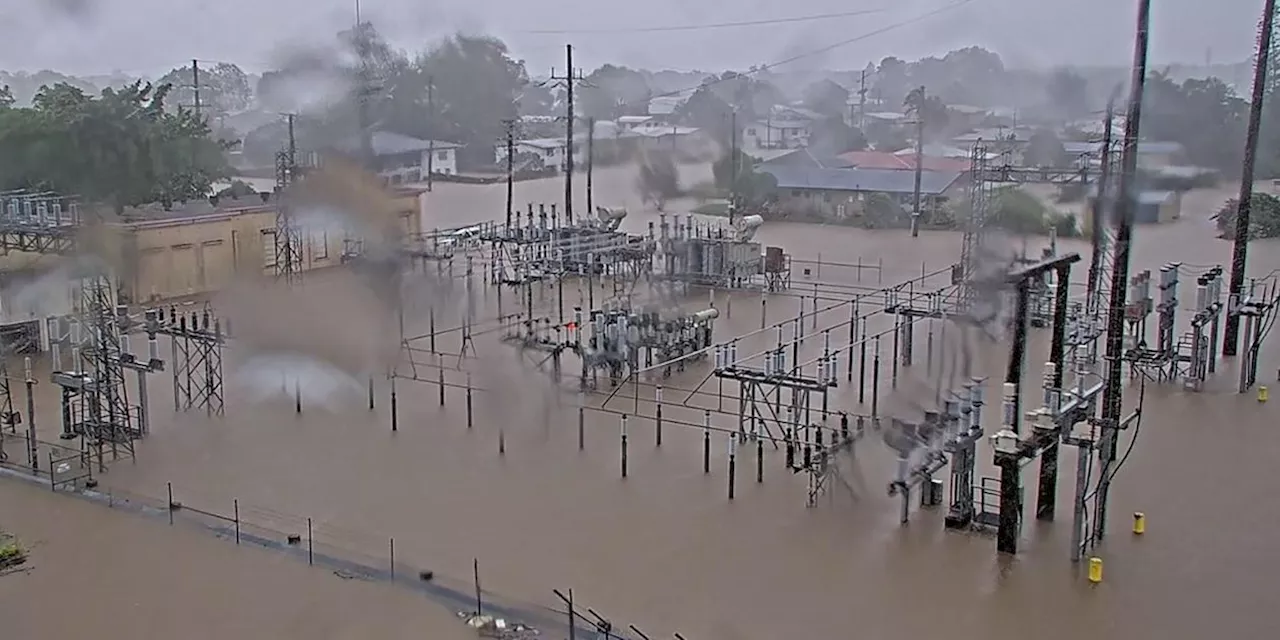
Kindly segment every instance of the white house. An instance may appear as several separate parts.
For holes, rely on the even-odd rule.
[[[785,120],[768,119],[760,121],[749,123],[741,130],[741,145],[744,150],[777,149],[794,149],[808,146],[812,131],[811,122],[803,120]]]
[[[456,151],[461,145],[451,142],[435,140],[425,140],[389,132],[373,132],[370,141],[378,175],[392,184],[412,183],[424,180],[429,172],[439,175],[451,175],[457,173]],[[356,152],[360,149],[358,140],[348,140],[339,147],[346,152]]]
[[[526,154],[533,154],[540,158],[544,167],[553,167],[558,171],[563,171],[566,164],[566,142],[564,138],[543,138],[514,141],[514,149],[517,157]],[[573,145],[573,160],[576,166],[585,166],[584,144],[580,141],[576,141]],[[506,143],[495,145],[495,163],[502,164],[506,162],[507,148]]]
[[[648,126],[655,121],[654,116],[622,116],[616,119],[617,127],[620,131],[629,131]]]

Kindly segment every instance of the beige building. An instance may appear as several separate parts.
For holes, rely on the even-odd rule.
[[[225,288],[236,278],[272,275],[276,272],[276,224],[277,204],[273,198],[250,197],[245,198],[195,203],[178,210],[155,212],[126,212],[125,219],[113,226],[120,239],[121,294],[127,302],[136,304],[209,293]],[[337,222],[327,220],[309,228],[305,222],[301,223],[301,270],[306,271],[340,265],[343,258],[344,241],[350,236]],[[409,236],[420,234],[419,190],[405,188],[392,191],[391,197],[401,232]]]

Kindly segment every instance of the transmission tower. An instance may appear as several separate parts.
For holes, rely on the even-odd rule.
[[[276,154],[276,191],[278,198],[274,234],[275,276],[291,285],[301,278],[302,250],[301,232],[293,218],[291,210],[289,189],[295,182],[298,176],[298,171],[294,114],[286,114],[288,130],[287,147]]]
[[[146,375],[163,370],[163,363],[159,358],[154,327],[147,326],[149,352],[146,361],[140,360],[130,351],[128,333],[136,327],[125,306],[115,304],[113,283],[107,274],[96,273],[85,276],[80,282],[79,314],[70,320],[65,341],[71,351],[70,367],[62,369],[60,339],[53,346],[53,382],[62,387],[63,439],[81,437],[85,446],[96,453],[100,470],[105,470],[105,452],[109,446],[113,460],[134,455],[134,441],[146,435],[148,428],[146,408]],[[124,371],[132,369],[138,374],[139,405],[130,405]]]
[[[961,310],[967,309],[975,296],[974,282],[977,275],[979,256],[985,243],[984,238],[987,216],[990,210],[993,186],[988,177],[988,147],[980,139],[971,150],[969,195],[970,212],[963,229],[962,252],[959,268],[960,272],[953,277],[953,281],[961,286],[961,298],[958,304]]]

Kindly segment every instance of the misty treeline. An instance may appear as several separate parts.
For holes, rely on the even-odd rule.
[[[97,97],[74,85],[62,83],[44,86],[36,92],[29,107],[18,107],[7,88],[0,89],[0,172],[0,191],[19,188],[54,191],[82,197],[85,201],[110,205],[118,211],[127,206],[157,202],[166,204],[203,197],[213,181],[224,178],[228,169],[224,156],[225,145],[215,140],[204,119],[185,109],[167,109],[170,87],[135,81],[124,87],[104,89]]]

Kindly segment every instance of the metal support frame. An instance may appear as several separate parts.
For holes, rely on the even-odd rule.
[[[1017,554],[1023,510],[1023,492],[1020,474],[1022,462],[1038,457],[1048,449],[1054,450],[1049,460],[1042,460],[1037,515],[1050,520],[1053,516],[1053,504],[1057,478],[1057,445],[1063,425],[1054,419],[1058,412],[1051,410],[1048,420],[1037,420],[1035,429],[1025,437],[1022,431],[1022,401],[1020,389],[1026,355],[1030,286],[1033,281],[1053,272],[1056,283],[1069,283],[1071,265],[1081,260],[1079,254],[1072,253],[1017,270],[1008,276],[1008,282],[1015,287],[1016,293],[1012,343],[1003,394],[1004,414],[1001,430],[991,436],[996,465],[1000,468],[999,511],[997,527],[997,550],[1002,553]],[[1046,367],[1046,388],[1058,389],[1061,378],[1059,372],[1064,365],[1067,302],[1063,293],[1056,296],[1050,360]],[[1052,399],[1047,404],[1054,409],[1056,400]]]
[[[209,416],[220,416],[224,415],[223,350],[228,338],[221,320],[213,315],[211,307],[207,304],[198,312],[179,313],[175,307],[169,307],[167,315],[162,309],[147,310],[147,320],[157,334],[169,336],[171,343],[173,375],[172,380],[175,412],[202,410]]]
[[[148,338],[148,358],[140,361],[131,351],[128,334],[138,326],[124,305],[115,305],[112,281],[107,275],[95,274],[81,279],[80,314],[66,322],[66,333],[62,333],[63,319],[53,319],[49,322],[53,361],[52,381],[63,388],[63,439],[81,438],[84,448],[94,451],[101,471],[105,470],[105,451],[109,445],[113,461],[123,456],[133,457],[135,440],[145,436],[149,430],[146,390],[146,375],[164,370],[164,363],[158,358],[157,327],[152,320],[141,326]],[[138,405],[130,404],[125,377],[125,370],[134,370],[138,379]],[[65,345],[71,349],[70,366],[64,369],[60,349]]]

